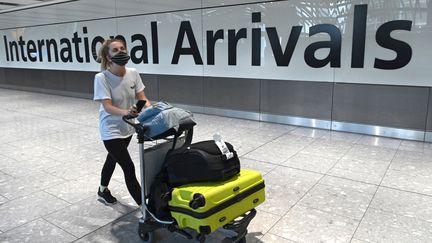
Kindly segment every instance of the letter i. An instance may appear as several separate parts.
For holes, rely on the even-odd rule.
[[[89,44],[88,37],[84,37],[84,41],[85,55],[85,60],[88,64],[90,61],[90,57]],[[83,27],[83,33],[86,34],[87,34],[87,27]]]
[[[252,66],[260,66],[261,64],[261,56],[260,58],[261,52],[261,28],[252,28],[252,55]],[[256,12],[252,13],[252,23],[260,23],[261,21],[261,12]]]

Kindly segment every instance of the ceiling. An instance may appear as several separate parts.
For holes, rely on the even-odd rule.
[[[164,13],[172,11],[179,11],[187,9],[195,9],[213,7],[233,5],[259,2],[260,3],[277,0],[0,0],[0,30],[13,29],[52,24],[68,23],[82,21],[92,21],[101,19],[157,13]],[[432,0],[370,0],[366,2],[377,9],[376,16],[384,18],[389,18],[381,13],[379,9],[390,9],[399,19],[402,14],[409,16],[402,18],[415,19],[416,22],[426,22],[430,18],[432,9]],[[314,20],[314,14],[320,11],[329,11],[326,6],[330,3],[336,3],[337,12],[338,16],[346,14],[346,10],[343,6],[348,6],[360,1],[354,0],[327,0],[306,2],[301,0],[289,1],[286,2],[292,2],[298,5],[302,15],[309,16],[311,20]]]

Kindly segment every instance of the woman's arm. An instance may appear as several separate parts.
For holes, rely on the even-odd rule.
[[[104,99],[101,101],[103,106],[105,110],[106,111],[110,114],[120,116],[125,116],[130,114],[130,111],[125,109],[123,109],[113,106],[112,101],[111,99]]]
[[[137,93],[136,94],[136,99],[139,100],[146,100],[146,102],[145,106],[147,107],[151,106],[151,104],[147,97],[146,96],[144,92],[145,91],[141,91]]]

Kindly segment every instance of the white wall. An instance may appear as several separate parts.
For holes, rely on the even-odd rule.
[[[59,43],[62,38],[72,39],[73,33],[77,31],[82,41],[79,45],[80,54],[85,54],[84,37],[91,42],[95,36],[106,37],[119,34],[127,38],[129,50],[139,45],[139,41],[131,42],[131,35],[140,34],[146,37],[147,42],[149,63],[130,64],[142,73],[249,78],[379,84],[417,86],[431,86],[432,70],[429,66],[432,50],[429,45],[432,36],[431,29],[432,13],[427,0],[416,1],[323,1],[307,3],[300,1],[247,1],[173,0],[167,1],[83,0],[75,2],[15,12],[0,14],[0,67],[95,71],[99,69],[99,65],[91,57],[89,62],[77,63],[73,46],[73,62],[48,62],[46,48],[41,48],[42,61],[12,61],[9,53],[9,62],[7,57],[4,38],[7,38],[7,46],[12,41],[18,41],[20,36],[27,44],[29,40],[55,39]],[[321,24],[330,24],[338,29],[341,34],[341,42],[340,67],[331,68],[329,64],[318,68],[310,67],[305,60],[305,50],[309,45],[322,41],[330,41],[330,36],[325,33],[309,36],[309,28]],[[374,68],[375,58],[391,60],[396,58],[396,52],[378,45],[376,39],[377,29],[385,23],[397,20],[407,20],[412,22],[411,30],[396,30],[391,33],[391,37],[409,45],[412,51],[412,57],[405,66],[392,70]],[[365,40],[364,68],[351,68],[351,55],[353,47],[353,39],[354,5],[368,3]],[[288,66],[277,66],[266,29],[273,26],[277,31],[283,51],[294,26],[302,26],[301,33]],[[171,63],[182,20],[190,23],[203,64],[196,64],[191,55],[181,55],[178,64]],[[237,65],[228,65],[228,29],[238,30],[246,28],[247,38],[239,41],[237,45]],[[223,29],[224,39],[216,42],[215,49],[215,65],[207,65],[207,31],[215,31]],[[252,28],[261,28],[261,41],[260,66],[252,66]],[[157,22],[159,62],[153,63],[151,22]],[[315,53],[316,59],[324,59],[329,53],[329,48],[322,48]],[[252,23],[251,12],[261,12],[261,22]],[[190,42],[186,38],[181,46],[189,47]],[[83,27],[87,27],[87,34],[83,34]],[[59,52],[65,45],[59,45]],[[26,44],[24,50],[27,56]]]

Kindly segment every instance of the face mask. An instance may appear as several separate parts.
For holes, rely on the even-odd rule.
[[[111,61],[116,64],[122,66],[126,65],[128,62],[130,58],[130,57],[126,52],[122,52],[122,51],[111,57]]]

